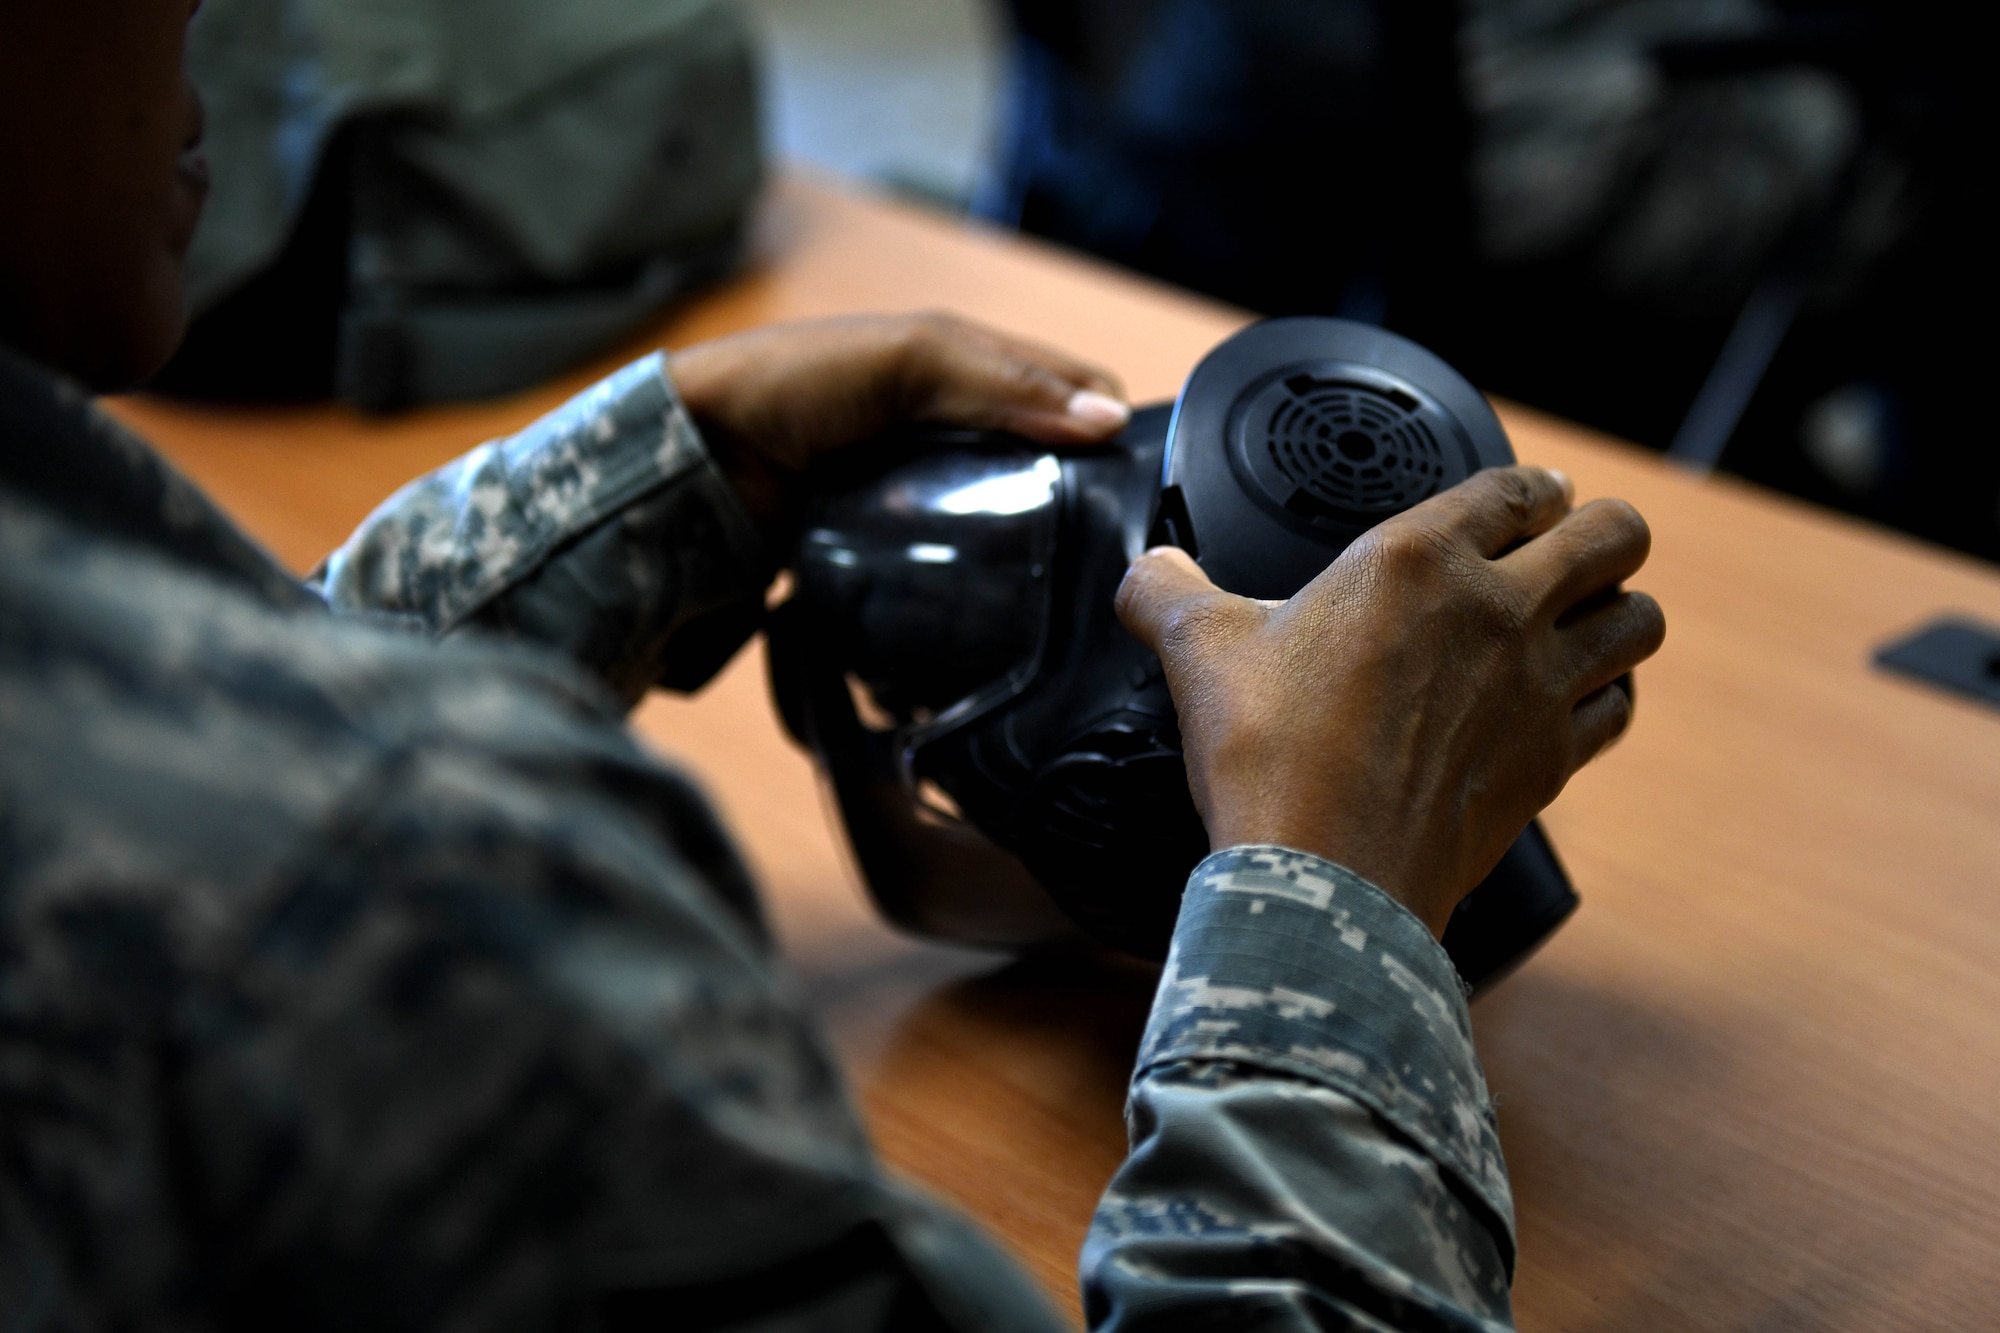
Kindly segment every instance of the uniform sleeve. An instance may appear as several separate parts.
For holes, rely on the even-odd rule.
[[[1510,1330],[1509,1286],[1514,1254],[1512,1202],[1490,1102],[1474,1050],[1462,988],[1449,960],[1418,920],[1367,882],[1320,858],[1279,848],[1246,846],[1212,856],[1193,873],[1127,1104],[1132,1153],[1102,1198],[1081,1262],[1090,1325],[1123,1333],[1184,1328]]]
[[[185,1284],[218,1328],[772,1330],[836,1333],[915,1328],[1060,1333],[1063,1326],[1027,1278],[965,1223],[885,1179],[802,999],[763,939],[745,871],[706,804],[687,781],[638,752],[617,726],[532,685],[536,665],[447,647],[448,669],[383,693],[426,714],[407,746],[385,753],[348,806],[236,937],[244,941],[184,1011],[165,1081],[175,1134],[162,1139],[196,1279]]]
[[[312,584],[335,610],[404,619],[440,636],[471,627],[556,648],[604,680],[630,703],[656,682],[689,689],[704,683],[753,632],[761,616],[763,590],[774,571],[753,524],[707,451],[668,377],[664,357],[656,353],[618,373],[513,437],[491,442],[405,487],[380,507],[313,575]]]

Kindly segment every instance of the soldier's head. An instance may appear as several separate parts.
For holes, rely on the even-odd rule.
[[[131,383],[160,367],[184,333],[182,267],[207,188],[205,165],[198,155],[202,110],[182,67],[185,30],[201,0],[0,0],[0,343],[61,368],[102,389]]]

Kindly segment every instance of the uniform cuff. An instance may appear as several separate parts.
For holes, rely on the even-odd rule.
[[[1421,921],[1369,882],[1318,856],[1275,846],[1241,846],[1210,855],[1191,875],[1140,1056],[1139,1075],[1170,1063],[1223,1061],[1270,1070],[1321,1084],[1359,1101],[1429,1154],[1498,1219],[1511,1246],[1515,1218],[1491,1102],[1474,1049],[1463,987],[1448,957]]]
[[[584,535],[670,485],[691,483],[715,518],[701,564],[712,572],[703,591],[707,603],[720,606],[758,595],[773,571],[751,519],[717,469],[669,378],[664,357],[657,353],[629,366],[512,437],[489,443],[403,488],[375,512],[313,579],[329,602],[339,608],[411,616],[441,634],[474,619]]]

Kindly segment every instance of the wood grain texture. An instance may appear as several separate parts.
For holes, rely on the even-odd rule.
[[[1502,408],[1522,457],[1568,469],[1584,496],[1624,495],[1653,523],[1656,554],[1640,581],[1668,609],[1668,646],[1639,676],[1639,723],[1627,741],[1575,780],[1547,817],[1586,906],[1547,950],[1475,1013],[1517,1189],[1522,1245],[1516,1300],[1526,1330],[2000,1328],[2000,715],[1874,672],[1872,648],[1941,610],[2000,620],[2000,578],[1992,569],[1722,480],[1696,480],[1647,455],[1527,411]],[[895,936],[873,918],[805,760],[778,733],[753,647],[696,699],[654,696],[635,717],[640,732],[706,780],[768,889],[783,941],[842,1053],[885,1159],[978,1215],[1074,1311],[1074,1258],[1097,1193],[1122,1154],[1122,1088],[1151,984],[1143,970],[1016,966]],[[947,307],[1101,360],[1142,400],[1170,396],[1200,355],[1243,316],[1046,250],[793,178],[774,192],[752,273],[668,321],[649,342],[672,346],[763,322],[851,311]],[[119,405],[292,566],[306,568],[396,484],[558,402],[604,367],[512,400],[375,422],[334,410],[226,412],[131,399]]]

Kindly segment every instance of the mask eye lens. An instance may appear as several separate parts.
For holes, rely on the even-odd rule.
[[[798,594],[835,641],[826,645],[868,697],[871,712],[890,725],[916,725],[970,697],[1027,678],[1039,657],[1047,616],[1049,571],[1062,470],[1055,458],[1019,452],[927,455],[819,504],[797,560]]]

